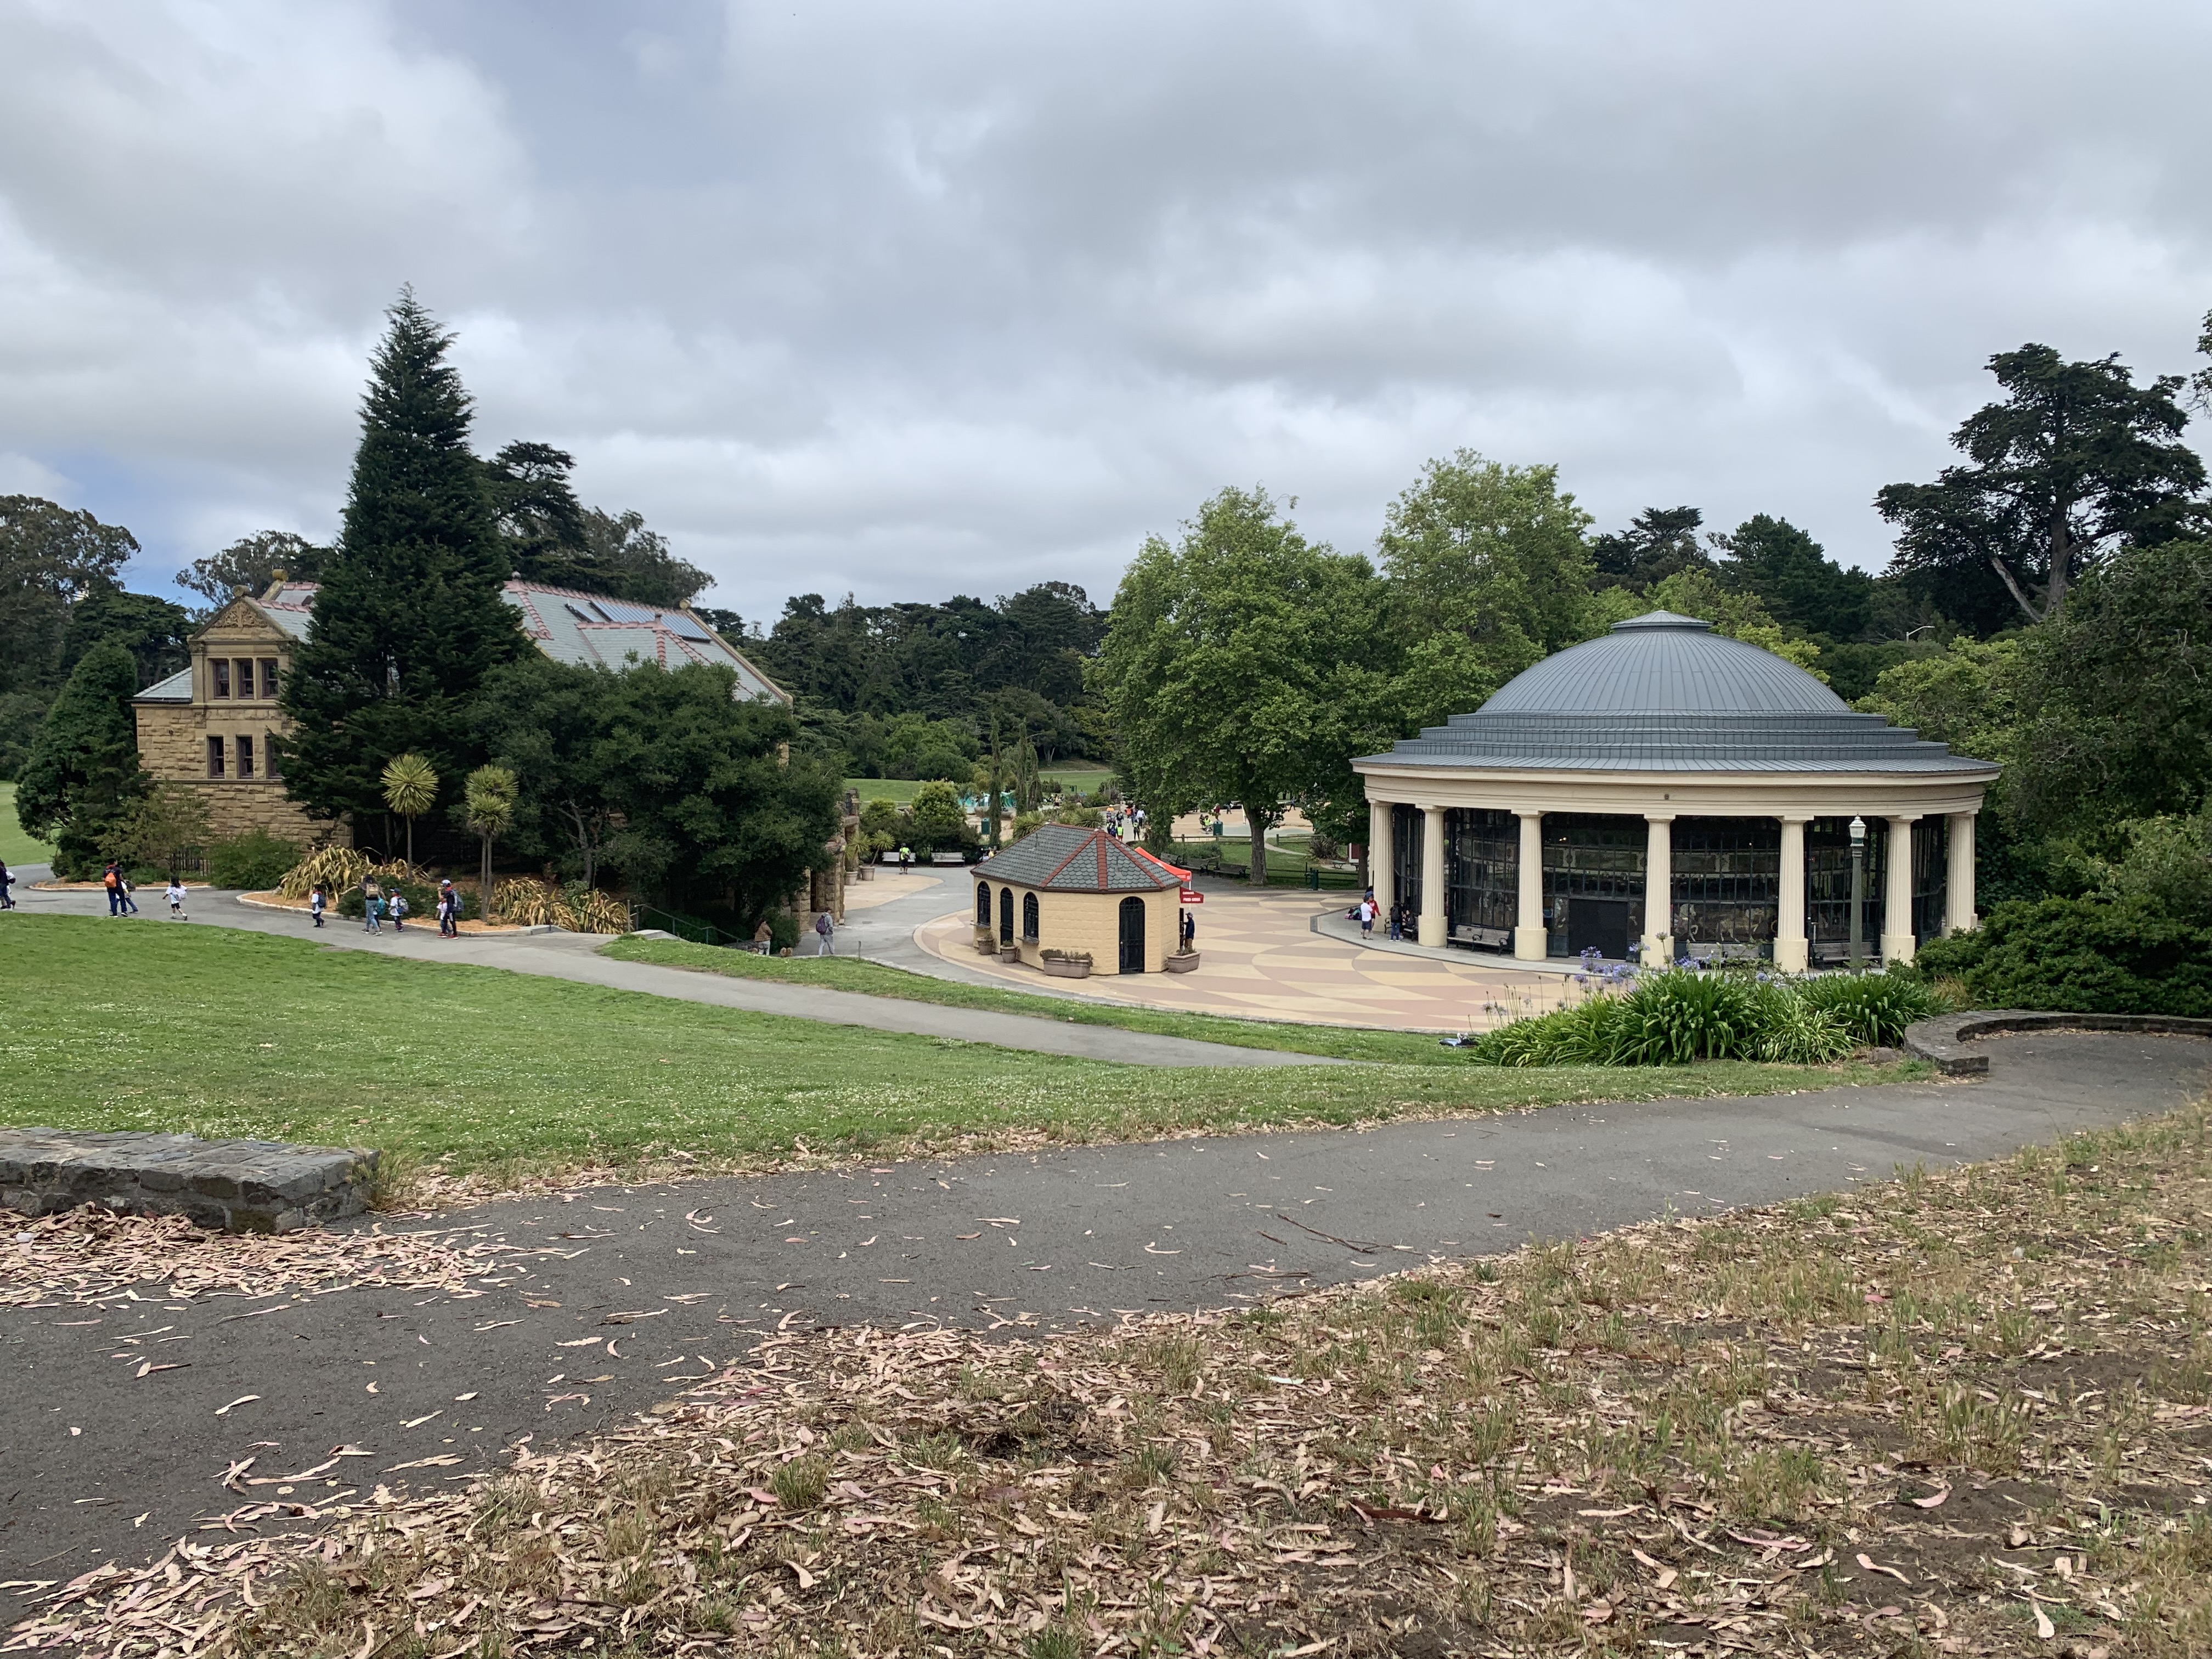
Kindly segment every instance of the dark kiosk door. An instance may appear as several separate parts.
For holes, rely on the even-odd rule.
[[[1569,948],[1573,956],[1595,948],[1601,957],[1616,961],[1626,959],[1629,943],[1630,901],[1575,897],[1568,901]]]
[[[1119,971],[1123,974],[1139,974],[1146,971],[1146,905],[1141,898],[1132,896],[1122,900],[1119,907]]]
[[[1002,945],[1012,945],[1014,941],[1014,901],[1011,888],[1002,888],[1000,894],[999,926],[1000,938]]]

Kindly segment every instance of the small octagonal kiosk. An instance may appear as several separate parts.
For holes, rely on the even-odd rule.
[[[1370,866],[1380,904],[1403,903],[1421,943],[1498,950],[1529,963],[1583,954],[1662,963],[1683,957],[1766,957],[1790,972],[1844,959],[1850,934],[1850,820],[1866,823],[1861,934],[1888,961],[1910,961],[1918,940],[1974,926],[1974,823],[1996,765],[1958,755],[1849,705],[1795,665],[1689,617],[1655,611],[1547,659],[1511,681],[1480,709],[1356,762],[1370,806]]]

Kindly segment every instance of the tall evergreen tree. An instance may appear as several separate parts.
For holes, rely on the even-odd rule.
[[[283,706],[295,724],[284,756],[288,792],[319,817],[382,812],[381,770],[394,756],[410,751],[427,757],[441,778],[460,780],[478,757],[466,751],[465,707],[487,671],[529,648],[499,590],[507,573],[480,464],[469,450],[471,403],[447,356],[453,339],[404,289],[374,358],[340,542],[325,568],[309,638],[283,684]]]
[[[96,872],[110,837],[145,790],[131,701],[139,688],[137,665],[130,650],[117,643],[95,646],[78,662],[33,740],[19,777],[15,801],[17,817],[27,831],[55,842],[54,870],[67,879]]]

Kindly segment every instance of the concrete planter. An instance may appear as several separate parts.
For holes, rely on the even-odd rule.
[[[1040,963],[1042,971],[1049,976],[1079,979],[1090,977],[1093,965],[1088,961],[1074,961],[1044,957]]]
[[[1165,970],[1171,973],[1187,973],[1195,970],[1200,964],[1201,953],[1194,951],[1186,952],[1170,953],[1164,957]]]
[[[997,954],[1001,963],[1013,964],[1018,963],[1022,960],[1019,947],[1016,945],[1006,945],[999,949]]]

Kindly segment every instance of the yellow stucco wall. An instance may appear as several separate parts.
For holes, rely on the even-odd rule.
[[[975,887],[988,884],[991,892],[991,929],[996,937],[999,897],[1001,890],[1013,893],[1016,941],[1024,965],[1040,967],[1044,949],[1091,955],[1094,976],[1118,973],[1120,904],[1126,896],[1142,899],[1146,911],[1145,955],[1146,972],[1164,972],[1164,957],[1174,949],[1179,921],[1180,900],[1175,887],[1134,894],[1048,891],[1011,883],[980,881],[969,884],[968,910],[973,917]],[[1039,934],[1034,942],[1022,938],[1023,898],[1035,891],[1039,904]]]

